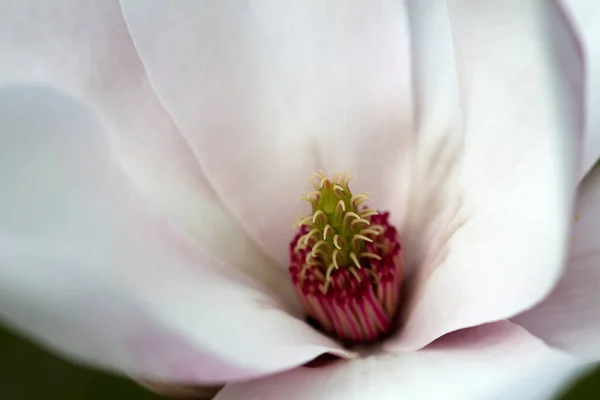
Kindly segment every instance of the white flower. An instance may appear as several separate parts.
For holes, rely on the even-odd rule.
[[[55,350],[80,361],[143,378],[176,384],[226,384],[217,399],[545,398],[588,361],[599,360],[598,242],[600,173],[590,170],[600,154],[597,103],[597,37],[591,28],[600,11],[589,2],[431,0],[334,2],[62,0],[49,3],[20,0],[0,2],[0,314],[8,323]],[[402,329],[367,353],[350,350],[306,324],[287,271],[292,222],[307,209],[295,200],[317,169],[353,171],[357,192],[369,190],[375,208],[389,211],[401,235],[407,270]],[[317,368],[300,367],[327,352],[345,359]]]

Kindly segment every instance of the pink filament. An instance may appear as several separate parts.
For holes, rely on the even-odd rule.
[[[320,328],[330,335],[336,337],[345,342],[362,343],[376,340],[389,334],[394,326],[394,320],[398,312],[403,276],[403,266],[401,256],[401,250],[396,229],[388,223],[389,212],[370,217],[371,224],[383,226],[384,232],[376,237],[373,243],[367,243],[366,251],[378,255],[381,260],[362,256],[360,263],[363,268],[355,270],[360,279],[348,270],[352,266],[342,266],[331,273],[331,278],[326,290],[323,271],[317,266],[306,264],[307,255],[311,250],[310,245],[303,249],[297,249],[300,238],[309,231],[304,225],[290,244],[290,264],[289,271],[299,300],[309,318],[317,322]]]

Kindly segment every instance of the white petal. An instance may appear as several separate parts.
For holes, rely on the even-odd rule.
[[[585,79],[585,85],[579,88],[579,93],[585,103],[584,113],[581,117],[583,122],[584,137],[582,155],[582,163],[579,168],[581,177],[590,170],[598,161],[600,156],[600,27],[597,22],[600,18],[600,3],[593,0],[558,0],[565,12],[565,17],[573,23],[575,33],[580,46],[577,55],[565,58],[565,63],[573,62],[579,58],[583,58],[583,71]]]
[[[524,330],[505,321],[489,326],[480,327],[457,333],[421,351],[399,355],[382,355],[336,363],[320,368],[300,368],[293,371],[246,383],[236,383],[228,385],[218,394],[215,400],[230,400],[243,398],[249,400],[289,400],[436,399],[478,400],[483,399],[509,399],[546,400],[577,370],[577,364],[571,359],[548,348]]]
[[[418,162],[414,164],[415,185],[409,219],[401,228],[409,261],[417,271],[413,278],[406,322],[400,335],[389,342],[390,349],[417,350],[447,332],[513,316],[537,303],[551,291],[562,271],[574,186],[574,146],[576,115],[568,83],[556,63],[561,54],[548,30],[563,32],[555,9],[547,1],[488,1],[484,3],[466,0],[440,1],[411,1],[410,16],[415,65],[416,95],[418,103],[418,146],[414,153]]]
[[[128,181],[108,150],[105,129],[95,116],[80,103],[52,89],[45,88],[10,87],[0,90],[0,287],[0,315],[11,324],[55,349],[84,361],[147,378],[188,383],[206,383],[253,377],[299,365],[326,351],[338,352],[338,346],[319,335],[302,321],[287,314],[279,303],[256,286],[221,265],[220,261],[187,245],[169,227],[166,220],[152,213]]]
[[[234,266],[267,285],[283,298],[290,292],[288,275],[273,268],[272,263],[244,232],[237,222],[221,205],[187,143],[151,88],[124,21],[118,1],[65,0],[43,3],[34,0],[0,2],[0,51],[3,61],[0,65],[0,85],[12,82],[37,82],[59,88],[86,102],[103,117],[104,122],[110,127],[112,148],[138,189],[150,199],[154,207],[169,217],[171,224],[186,235],[193,244],[216,254],[226,263]],[[235,243],[236,251],[231,251],[230,244]]]
[[[567,268],[558,286],[546,300],[532,309],[514,318],[514,321],[555,347],[570,351],[586,359],[600,361],[600,295],[600,206],[600,168],[595,168],[582,182],[576,208],[575,220]]]
[[[406,151],[411,138],[412,112],[410,78],[410,59],[406,19],[402,2],[358,0],[333,2],[311,1],[302,3],[221,1],[208,3],[191,0],[176,2],[123,0],[122,4],[126,21],[154,88],[190,143],[221,199],[244,224],[250,233],[282,265],[288,262],[288,244],[292,235],[290,227],[298,215],[307,213],[306,205],[294,201],[311,186],[306,182],[319,167],[331,173],[347,169],[358,175],[356,190],[368,189],[377,201],[376,206],[404,211],[397,194],[408,158]]]

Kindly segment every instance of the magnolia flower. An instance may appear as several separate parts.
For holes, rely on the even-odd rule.
[[[8,324],[67,357],[163,386],[223,386],[216,399],[252,399],[545,398],[591,361],[599,360],[598,244],[600,172],[591,169],[600,154],[597,84],[593,2],[427,0],[288,3],[284,2],[190,1],[0,1],[0,186],[0,314]],[[314,190],[305,203],[295,199]],[[300,228],[289,229],[301,214]]]

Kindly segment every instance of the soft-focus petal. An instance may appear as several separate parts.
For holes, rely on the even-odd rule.
[[[577,370],[577,364],[569,358],[549,348],[522,329],[507,322],[500,322],[489,326],[484,326],[456,333],[421,351],[398,355],[380,355],[337,363],[321,368],[302,368],[256,381],[228,385],[217,395],[216,400],[230,400],[243,398],[249,400],[288,400],[439,399],[481,400],[510,399],[545,400]]]
[[[173,234],[165,220],[150,212],[109,153],[104,126],[80,103],[52,89],[17,87],[0,89],[0,308],[0,313],[8,322],[57,350],[86,361],[142,377],[191,383],[218,382],[261,375],[301,364],[326,351],[337,352],[337,346],[311,329],[302,321],[288,315],[279,303],[246,280],[221,267],[219,261],[186,245]]]
[[[249,238],[234,218],[221,208],[219,200],[204,176],[192,151],[150,86],[143,66],[138,57],[123,19],[118,0],[61,0],[41,3],[34,0],[0,0],[0,86],[12,82],[37,82],[59,88],[86,102],[101,116],[111,132],[111,147],[138,189],[146,195],[154,207],[167,216],[171,224],[186,235],[194,245],[200,245],[223,260],[266,284],[281,297],[292,292],[287,277],[272,267],[272,263]],[[235,243],[235,251],[231,251],[231,243]]]
[[[397,195],[400,185],[406,185],[407,144],[411,138],[412,114],[407,23],[403,2],[393,0],[360,0],[329,2],[317,0],[299,3],[222,1],[214,2],[181,1],[177,2],[122,0],[124,16],[153,86],[199,158],[204,171],[222,200],[243,223],[248,230],[281,265],[288,262],[287,246],[292,234],[290,226],[307,206],[294,200],[309,187],[307,180],[320,167],[331,173],[346,169],[359,176],[354,189],[368,189],[377,207],[405,211]]]
[[[163,397],[170,399],[183,399],[206,400],[213,399],[220,389],[221,390],[222,386],[205,387],[196,385],[184,385],[158,382],[138,381],[137,383],[146,388]]]
[[[579,356],[596,361],[600,361],[600,192],[600,168],[596,168],[582,181],[576,207],[576,212],[570,252],[566,271],[558,286],[546,300],[532,309],[513,319],[520,324],[531,332],[554,346],[573,352]]]
[[[580,167],[581,176],[588,172],[596,163],[600,157],[600,26],[598,22],[600,18],[600,2],[592,0],[559,0],[567,18],[573,23],[575,32],[580,43],[579,54],[584,59],[585,67],[584,73],[585,85],[580,91],[584,98],[585,104],[584,126],[583,157]],[[567,62],[575,58],[566,58]]]
[[[416,95],[418,100],[417,142],[421,144],[414,154],[422,162],[415,165],[416,182],[411,217],[401,230],[409,245],[405,249],[418,269],[413,278],[406,323],[400,335],[389,343],[390,348],[406,350],[417,349],[450,331],[510,317],[532,306],[549,293],[560,276],[567,241],[569,217],[574,189],[574,139],[575,111],[568,85],[555,62],[561,56],[549,31],[559,24],[556,11],[550,3],[542,0],[455,1],[412,1],[410,15],[415,64]],[[413,246],[414,240],[422,246]]]

